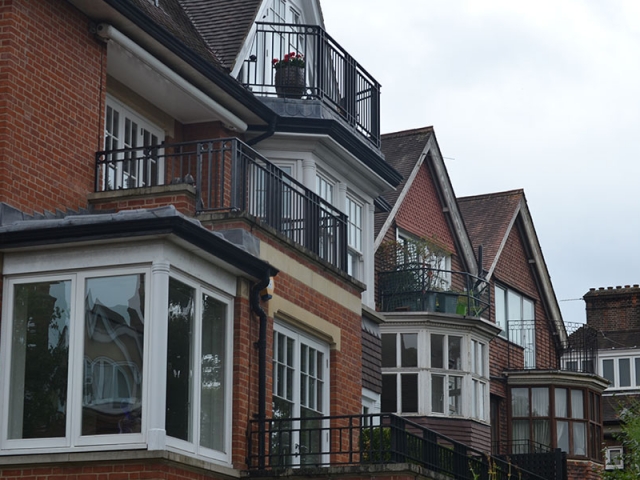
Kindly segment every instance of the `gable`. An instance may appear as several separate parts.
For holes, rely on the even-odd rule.
[[[517,221],[509,233],[501,253],[498,258],[493,277],[497,281],[531,298],[537,302],[542,298],[538,291],[529,260],[525,247],[520,228]]]
[[[419,237],[427,238],[436,242],[453,254],[457,253],[455,242],[443,210],[443,205],[439,197],[433,178],[428,169],[428,164],[431,160],[430,154],[420,168],[396,215],[396,227]]]

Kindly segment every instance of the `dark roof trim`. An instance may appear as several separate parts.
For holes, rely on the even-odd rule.
[[[40,220],[21,222],[22,225],[29,223],[31,228],[20,229],[10,228],[0,232],[0,249],[6,250],[29,247],[53,245],[62,245],[71,243],[162,235],[173,235],[237,268],[248,275],[257,278],[277,275],[278,270],[266,262],[252,255],[221,237],[191,221],[179,216],[170,217],[136,218],[129,220],[82,223],[58,223],[54,225]],[[41,229],[36,225],[43,222]]]
[[[243,86],[226,72],[205,60],[166,30],[155,23],[141,10],[129,0],[103,0],[108,4],[156,40],[190,65],[202,73],[245,107],[251,110],[266,121],[274,120],[276,114]]]
[[[391,212],[392,208],[391,204],[383,197],[379,196],[374,199],[374,204],[375,208],[379,210],[381,212],[387,212],[385,213]]]
[[[366,145],[366,139],[359,140],[358,135],[343,125],[338,120],[311,118],[287,117],[279,116],[277,122],[277,132],[299,133],[315,135],[326,135],[330,136],[379,176],[394,187],[398,186],[402,180],[402,176],[386,161],[380,152]],[[260,126],[249,126],[249,130],[258,131],[264,131],[266,127]]]

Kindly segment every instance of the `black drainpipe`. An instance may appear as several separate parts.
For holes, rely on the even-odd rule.
[[[250,301],[252,310],[259,318],[259,339],[256,345],[258,347],[259,359],[259,370],[258,415],[259,429],[258,448],[259,468],[264,470],[266,452],[265,448],[266,420],[266,378],[267,314],[262,308],[260,304],[261,299],[260,292],[269,286],[271,272],[267,272],[264,278],[257,283],[252,289]]]
[[[269,123],[267,131],[260,135],[252,139],[247,141],[246,144],[250,146],[253,146],[271,136],[275,133],[278,116],[274,116]]]

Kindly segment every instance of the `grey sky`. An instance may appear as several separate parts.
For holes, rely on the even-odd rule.
[[[321,0],[328,32],[382,84],[382,131],[388,132],[433,125],[457,195],[462,196],[524,188],[565,321],[584,321],[584,302],[563,300],[579,298],[591,287],[612,286],[640,283],[638,188],[640,181],[640,22],[640,2],[619,0],[562,0],[529,2],[509,0],[400,0],[391,3],[380,0]]]

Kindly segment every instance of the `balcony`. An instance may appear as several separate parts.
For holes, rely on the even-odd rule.
[[[547,321],[533,320],[521,320],[517,321],[509,321],[507,326],[501,335],[510,341],[506,344],[507,363],[506,370],[554,369],[569,372],[592,374],[596,373],[598,345],[597,331],[589,326],[579,323],[564,322],[564,328],[567,334],[566,338],[562,339],[560,335],[554,337],[557,343],[555,347],[540,343],[544,339],[536,337],[536,332],[548,331],[549,327]],[[522,363],[524,350],[524,366]]]
[[[378,272],[377,276],[378,296],[378,304],[380,311],[386,312],[409,311],[446,313],[479,317],[483,315],[490,305],[490,290],[488,282],[480,278],[465,272],[460,272],[431,268],[420,262],[409,262],[397,266],[392,270]]]
[[[297,244],[305,248],[339,269],[346,271],[347,261],[347,216],[342,213],[238,139],[226,138],[183,143],[155,145],[97,152],[95,167],[95,192],[121,191],[173,185],[183,185],[195,192],[195,213],[210,212],[241,212],[249,214],[257,221],[275,230]]]
[[[250,53],[243,66],[239,80],[257,95],[265,97],[265,102],[282,115],[309,118],[335,118],[348,125],[364,140],[379,149],[380,144],[380,84],[319,26],[313,25],[270,23],[258,23]],[[293,67],[289,67],[291,74],[277,76],[273,64],[273,59],[281,59],[292,52],[303,57],[305,65],[293,74]],[[291,81],[295,76],[297,84],[283,84],[285,77]],[[286,104],[276,99],[287,99]]]
[[[249,452],[248,463],[250,474],[256,477],[277,475],[278,471],[290,468],[308,469],[326,466],[366,466],[405,463],[417,465],[457,480],[518,478],[522,480],[540,480],[544,478],[516,466],[506,460],[493,457],[448,438],[413,422],[392,414],[359,415],[304,418],[270,419],[263,421],[252,421],[249,437]]]

